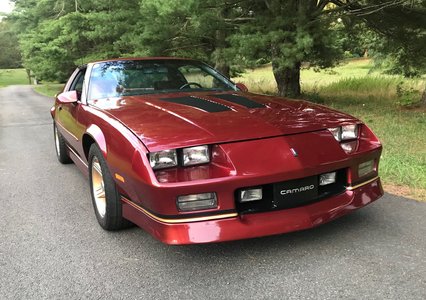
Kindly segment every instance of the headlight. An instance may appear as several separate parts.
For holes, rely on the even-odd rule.
[[[342,126],[342,132],[341,139],[343,140],[347,140],[354,139],[358,138],[358,126],[355,124],[351,124],[353,125],[346,125]]]
[[[337,141],[341,141],[341,127],[337,127],[335,128],[330,128],[328,129],[332,134]]]
[[[161,151],[150,153],[149,156],[150,164],[153,169],[160,169],[172,167],[177,166],[178,162],[177,158],[177,154],[176,150],[163,150],[165,151]]]
[[[198,165],[199,164],[208,163],[210,160],[209,149],[207,145],[202,145],[204,146],[189,147],[191,148],[184,148],[182,151],[183,158],[182,161],[184,166]]]
[[[350,140],[358,138],[358,132],[359,132],[357,124],[353,124],[349,125],[344,125],[340,127],[330,128],[327,129],[333,134],[334,138],[338,141],[343,141]]]

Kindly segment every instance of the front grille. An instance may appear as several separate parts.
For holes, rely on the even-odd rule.
[[[341,193],[346,190],[347,180],[347,169],[341,169],[336,171],[336,182],[332,184],[321,186],[319,184],[319,174],[314,176],[287,181],[268,184],[261,186],[263,191],[263,200],[242,203],[238,201],[240,192],[244,188],[238,189],[235,193],[236,208],[239,213],[264,212],[269,211],[292,208],[306,205],[311,203],[320,201],[324,199]],[[281,192],[285,193],[297,190],[295,187],[305,187],[309,190],[281,195]]]

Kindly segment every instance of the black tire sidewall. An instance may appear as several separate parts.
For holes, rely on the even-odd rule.
[[[97,144],[92,144],[89,151],[89,158],[88,162],[90,190],[93,205],[96,217],[101,227],[107,230],[116,230],[121,228],[124,222],[122,215],[122,210],[120,198],[116,185],[111,175],[105,159],[102,152]],[[101,216],[98,211],[96,206],[92,182],[92,167],[94,156],[98,159],[101,169],[104,183],[106,204],[106,211],[104,217]]]
[[[54,121],[53,126],[54,141],[55,147],[55,151],[58,161],[63,164],[68,164],[72,162],[67,152],[67,148],[66,143],[60,132],[59,132],[55,123]],[[58,137],[58,145],[56,139],[56,134]],[[57,147],[58,146],[59,150],[59,154],[57,148]]]

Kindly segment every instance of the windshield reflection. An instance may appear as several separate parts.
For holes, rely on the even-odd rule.
[[[97,63],[93,66],[90,78],[88,95],[88,99],[91,100],[125,96],[186,91],[224,91],[237,89],[234,84],[216,71],[208,66],[200,62],[188,60],[125,60],[123,61],[116,61]]]

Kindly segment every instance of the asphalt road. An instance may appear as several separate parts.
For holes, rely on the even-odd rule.
[[[352,214],[315,229],[278,236],[219,244],[184,246],[168,246],[156,241],[141,229],[135,228],[113,233],[104,231],[98,226],[92,209],[87,181],[74,165],[59,165],[55,156],[52,132],[52,124],[49,112],[53,100],[35,94],[30,87],[15,86],[0,89],[0,299],[177,299],[426,299],[426,204],[387,194],[380,200]]]

